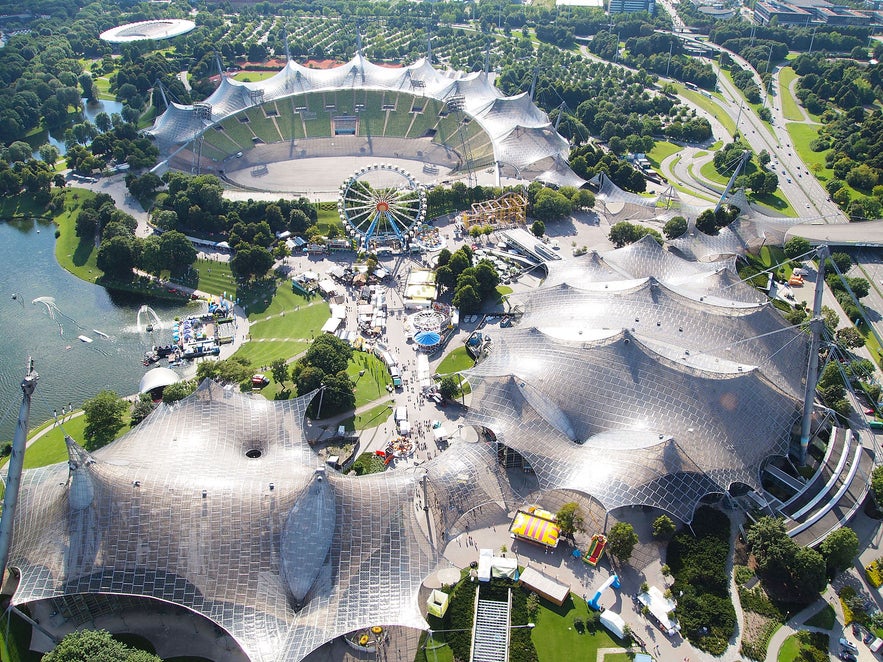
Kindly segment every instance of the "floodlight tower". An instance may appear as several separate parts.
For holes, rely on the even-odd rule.
[[[811,421],[818,377],[819,352],[822,331],[824,330],[824,320],[821,313],[824,288],[825,261],[828,256],[828,247],[823,245],[816,248],[816,255],[819,263],[816,279],[813,304],[813,314],[810,322],[811,340],[805,387],[800,445],[800,464],[805,463],[809,441],[811,436]]]
[[[4,577],[9,555],[15,515],[20,487],[29,421],[31,399],[37,385],[38,375],[34,368],[33,359],[29,357],[27,367],[27,373],[21,384],[23,395],[16,429],[14,434],[5,491],[2,516],[0,516],[0,581]]]

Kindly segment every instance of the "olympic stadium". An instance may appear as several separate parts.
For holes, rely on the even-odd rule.
[[[375,65],[358,53],[350,62],[328,69],[312,69],[289,60],[284,69],[262,82],[239,82],[222,75],[219,87],[204,102],[186,105],[170,102],[149,131],[163,154],[159,168],[217,174],[233,186],[254,190],[305,193],[334,192],[340,184],[342,172],[353,171],[368,158],[408,168],[426,185],[468,177],[490,184],[538,180],[552,184],[581,186],[584,182],[568,166],[569,145],[526,93],[507,98],[493,85],[490,74],[438,71],[426,58],[400,69]],[[321,159],[335,159],[335,164],[322,164]]]
[[[19,581],[11,599],[61,634],[111,614],[141,614],[146,635],[170,626],[172,610],[214,629],[203,652],[208,659],[273,661],[309,659],[343,635],[379,625],[391,633],[416,633],[429,627],[424,619],[428,578],[449,565],[452,542],[465,531],[501,522],[523,502],[552,502],[576,495],[614,515],[627,506],[651,507],[688,523],[703,499],[749,489],[763,494],[762,474],[771,460],[788,454],[799,425],[810,336],[790,326],[735,274],[733,259],[701,263],[677,257],[647,238],[626,248],[548,263],[544,285],[513,297],[512,328],[485,328],[490,351],[465,374],[473,390],[465,422],[479,433],[476,444],[456,438],[448,449],[423,464],[361,477],[346,476],[325,465],[305,439],[305,411],[315,392],[289,401],[268,401],[205,381],[193,395],[173,405],[163,405],[120,440],[89,454],[68,437],[69,462],[27,471],[23,476],[18,525],[9,563]],[[858,485],[866,485],[873,455],[858,447]],[[849,493],[857,508],[865,496]]]
[[[131,43],[150,39],[155,40],[161,40],[170,39],[187,33],[195,29],[195,23],[189,20],[179,19],[158,19],[143,21],[117,26],[101,33],[99,38],[104,41],[115,44]]]

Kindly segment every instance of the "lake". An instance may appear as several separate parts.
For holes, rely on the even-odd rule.
[[[0,222],[0,264],[5,265],[0,283],[0,440],[12,440],[21,399],[21,384],[28,357],[32,356],[40,379],[31,405],[31,428],[52,416],[53,410],[72,403],[75,408],[102,389],[110,389],[121,395],[135,393],[145,369],[141,363],[142,354],[153,345],[170,343],[170,330],[174,317],[200,310],[200,303],[180,305],[128,295],[111,294],[103,288],[78,279],[59,266],[54,255],[54,225],[50,222]],[[148,302],[162,320],[162,327],[151,334],[137,331],[138,309]],[[78,340],[79,334],[92,339],[91,344]]]

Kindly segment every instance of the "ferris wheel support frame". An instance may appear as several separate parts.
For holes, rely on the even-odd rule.
[[[361,236],[359,243],[362,250],[369,250],[371,241],[378,235],[378,226],[385,226],[384,236],[389,239],[395,239],[405,247],[409,245],[414,229],[417,225],[425,220],[426,212],[426,194],[419,182],[408,172],[396,166],[384,164],[375,164],[358,171],[345,180],[340,187],[340,197],[338,201],[338,211],[342,222],[353,237],[357,234]],[[400,191],[405,190],[414,192],[416,196],[416,207],[398,208],[395,200],[384,197],[372,199],[362,191],[354,196],[360,204],[354,205],[347,204],[349,194],[354,191],[354,186],[364,174],[379,170],[397,173],[409,185],[396,187]],[[363,230],[364,225],[359,223],[369,219],[368,228]],[[356,210],[355,216],[351,217],[352,210]],[[358,215],[364,215],[362,219],[357,219]],[[372,207],[372,212],[366,212]]]

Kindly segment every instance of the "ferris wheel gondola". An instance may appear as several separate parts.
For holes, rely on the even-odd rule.
[[[346,180],[339,189],[338,212],[345,227],[359,240],[360,247],[368,251],[373,244],[397,243],[403,247],[408,244],[414,230],[426,217],[426,194],[422,185],[414,179],[412,175],[400,167],[386,164],[373,164],[357,171]]]

